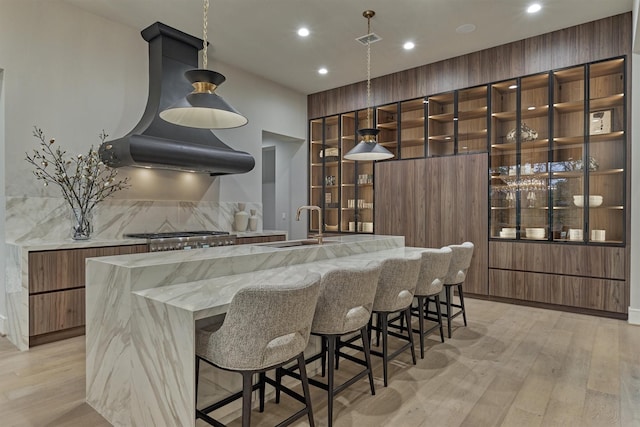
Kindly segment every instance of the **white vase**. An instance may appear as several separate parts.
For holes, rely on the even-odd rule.
[[[238,203],[238,208],[239,210],[235,213],[234,218],[234,226],[235,230],[239,232],[243,232],[247,230],[249,219],[249,213],[245,212],[245,203]]]
[[[249,230],[252,231],[256,231],[257,229],[258,219],[256,215],[256,210],[254,209],[250,209],[249,226]]]

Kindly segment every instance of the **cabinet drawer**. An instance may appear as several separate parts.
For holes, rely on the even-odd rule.
[[[489,269],[489,294],[493,296],[530,301],[620,313],[625,313],[628,306],[625,281],[589,278],[517,271]]]
[[[128,245],[124,246],[103,247],[61,250],[42,251],[29,253],[29,290],[30,294],[84,286],[85,276],[85,258],[147,252],[147,245]]]
[[[286,240],[284,235],[272,235],[268,236],[244,237],[238,237],[235,242],[240,245],[245,244],[260,243],[264,243],[282,241]]]
[[[36,295],[30,295],[29,300],[30,307],[29,314],[29,335],[32,336],[75,327],[85,325],[85,289],[73,289],[63,291],[53,292]]]

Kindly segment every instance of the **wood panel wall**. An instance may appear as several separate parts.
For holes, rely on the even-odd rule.
[[[404,235],[407,246],[426,247],[438,247],[470,241],[476,245],[472,262],[465,285],[465,292],[488,295],[488,182],[487,178],[488,162],[488,154],[476,154],[386,162],[377,162],[375,168],[375,234]]]
[[[613,57],[630,54],[632,42],[632,20],[629,12],[484,50],[372,79],[373,105],[380,105],[508,79]],[[366,81],[308,95],[308,115],[309,119],[366,108]]]

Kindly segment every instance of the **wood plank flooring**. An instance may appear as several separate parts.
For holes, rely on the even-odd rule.
[[[382,370],[379,358],[374,358],[377,393],[371,397],[366,381],[361,381],[337,396],[335,405],[334,426],[473,426],[598,426],[640,426],[640,328],[622,321],[479,300],[467,299],[469,327],[461,327],[461,319],[455,319],[453,338],[441,344],[435,334],[427,342],[426,357],[413,367],[408,353],[391,362],[389,387],[383,388],[381,381]],[[109,426],[107,422],[84,402],[85,356],[84,336],[39,346],[27,352],[19,352],[4,338],[0,338],[0,426]],[[300,405],[284,396],[281,404],[268,403],[265,413],[252,412],[252,426],[271,426],[287,416]],[[325,393],[312,387],[316,426],[327,426]],[[352,365],[346,361],[341,363],[340,376],[348,374]],[[239,426],[241,421],[234,419],[228,425]]]

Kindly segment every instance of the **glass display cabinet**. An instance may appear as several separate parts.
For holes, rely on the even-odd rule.
[[[490,233],[491,238],[582,243],[623,243],[625,232],[625,186],[626,142],[625,71],[624,58],[609,60],[510,80],[491,85],[491,124],[492,130],[490,156]]]
[[[355,232],[373,233],[373,201],[374,195],[373,186],[373,161],[355,161],[343,159],[343,154],[352,149],[358,142],[357,129],[367,122],[366,110],[359,111],[310,120],[309,125],[310,139],[309,162],[309,203],[322,207],[324,215],[324,232],[357,233]],[[317,215],[310,218],[309,232],[318,232]]]

